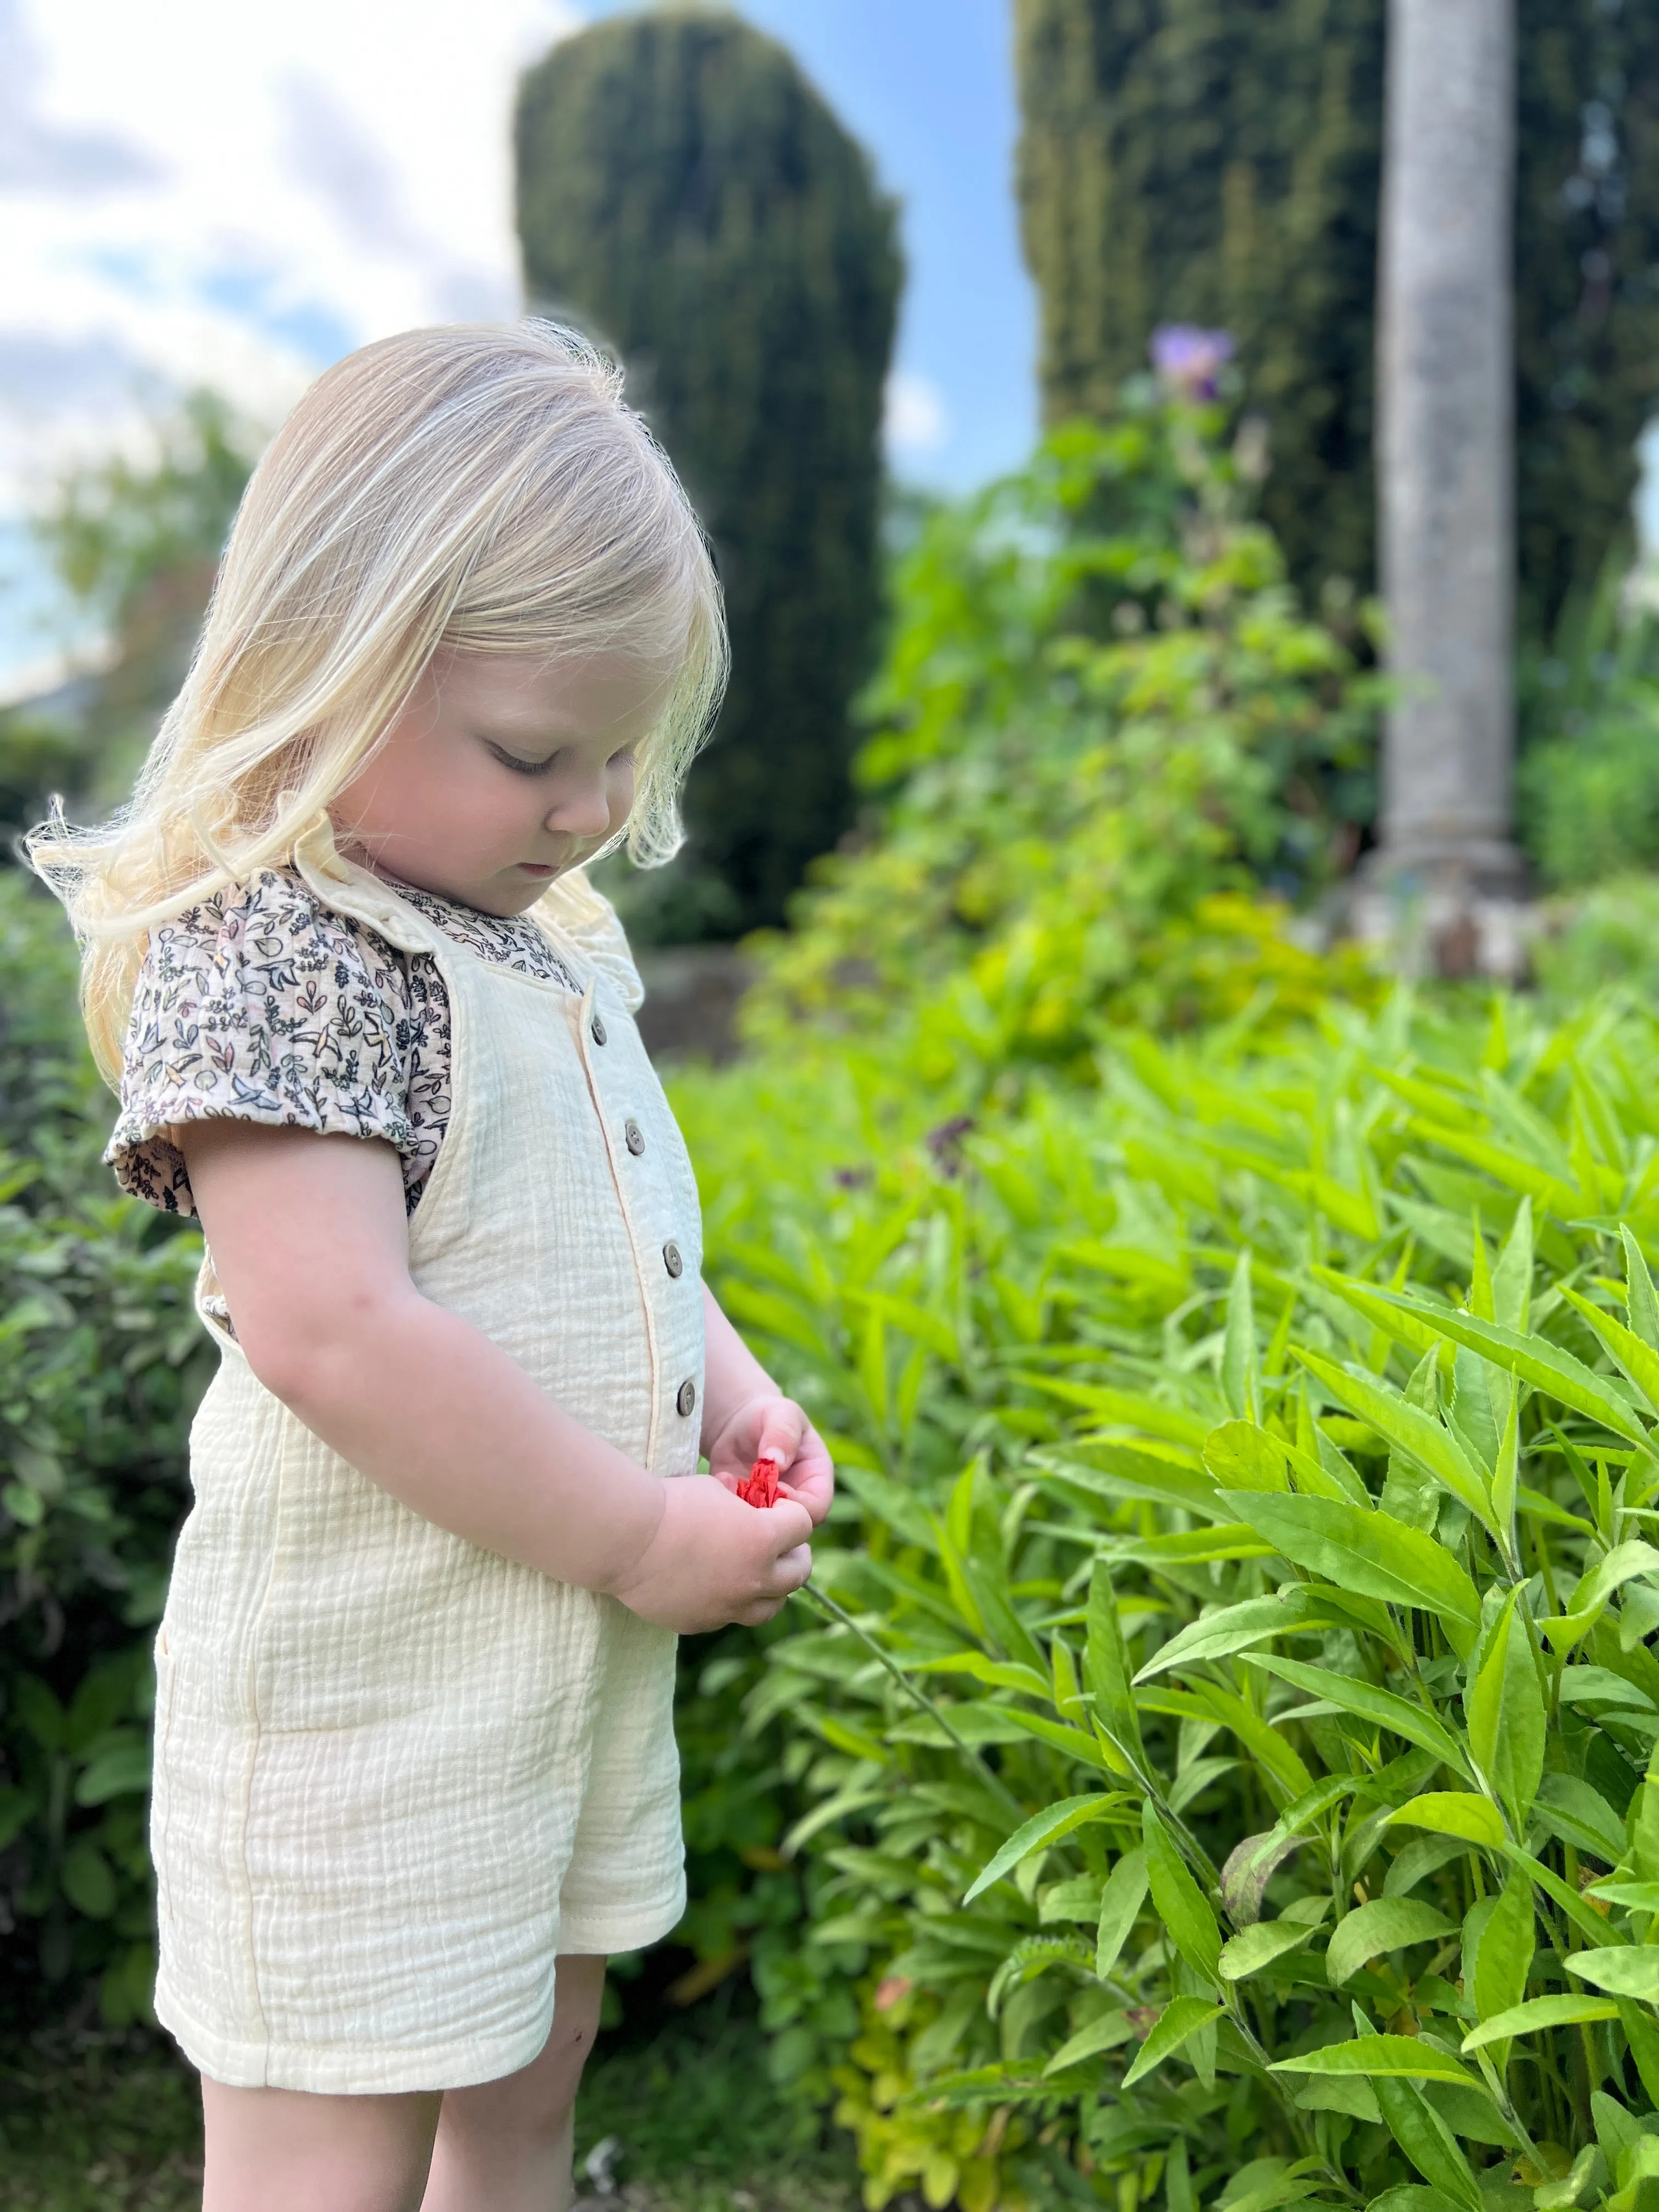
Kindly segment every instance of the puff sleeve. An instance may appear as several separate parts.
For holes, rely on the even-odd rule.
[[[420,1143],[410,1117],[410,1080],[425,1024],[434,1010],[391,946],[318,902],[302,882],[276,870],[220,894],[153,931],[135,992],[121,1079],[119,1115],[105,1155],[123,1188],[166,1212],[195,1212],[176,1132],[184,1121],[217,1117],[386,1140],[408,1162]]]

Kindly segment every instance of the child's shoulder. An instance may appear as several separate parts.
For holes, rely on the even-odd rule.
[[[160,981],[190,971],[201,980],[215,975],[226,984],[318,968],[360,971],[362,982],[402,998],[402,957],[362,922],[328,906],[295,870],[272,866],[244,881],[223,886],[151,930],[143,963],[147,976]]]
[[[622,922],[611,902],[591,884],[584,869],[575,868],[556,878],[532,911],[557,934],[571,943],[586,962],[612,985],[631,1012],[643,1002],[645,991]]]

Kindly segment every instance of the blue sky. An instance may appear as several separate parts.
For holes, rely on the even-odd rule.
[[[520,303],[507,125],[518,72],[583,22],[618,10],[613,0],[285,0],[282,9],[196,0],[136,9],[128,0],[0,0],[0,222],[7,240],[8,283],[0,291],[0,698],[46,678],[68,639],[21,521],[68,460],[120,447],[143,452],[151,416],[169,395],[205,382],[272,426],[327,361],[373,337],[424,321],[513,313]],[[1018,462],[1035,432],[1034,302],[1019,260],[1011,179],[1015,123],[1006,0],[748,0],[742,11],[789,46],[872,155],[883,185],[899,197],[908,272],[889,412],[889,458],[906,479],[960,491]]]

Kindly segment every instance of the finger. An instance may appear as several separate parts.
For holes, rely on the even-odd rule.
[[[805,1585],[811,1577],[812,1558],[810,1545],[800,1544],[781,1555],[774,1562],[770,1581],[773,1590],[780,1590],[786,1595]]]
[[[814,1525],[811,1514],[802,1503],[781,1498],[775,1504],[762,1510],[769,1516],[768,1533],[780,1557],[804,1545],[811,1534]]]
[[[792,1401],[784,1400],[774,1402],[767,1410],[756,1453],[757,1459],[772,1457],[781,1471],[792,1465],[800,1449],[807,1424],[802,1409]]]

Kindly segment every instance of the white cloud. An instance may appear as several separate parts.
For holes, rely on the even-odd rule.
[[[913,372],[896,369],[889,378],[885,393],[884,437],[890,456],[899,460],[926,456],[939,452],[950,440],[951,427],[943,393],[930,379]]]
[[[213,383],[257,416],[274,419],[326,360],[377,335],[424,321],[513,312],[520,295],[511,215],[510,109],[518,70],[581,20],[569,0],[286,0],[281,8],[189,0],[135,8],[130,0],[0,0],[0,218],[7,240],[7,284],[0,294],[0,510],[26,497],[32,476],[72,452],[119,440],[160,392]]]
[[[33,188],[52,190],[78,197],[100,193],[119,186],[153,181],[159,173],[152,159],[114,129],[68,127],[55,120],[41,102],[43,64],[22,16],[20,0],[0,0],[0,189]]]

